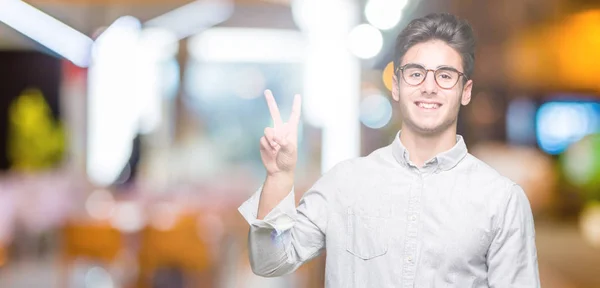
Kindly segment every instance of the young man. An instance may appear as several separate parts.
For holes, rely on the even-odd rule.
[[[459,107],[470,102],[473,82],[470,78],[473,71],[475,43],[472,30],[469,24],[449,14],[433,14],[412,21],[397,38],[394,82],[392,95],[402,114],[402,128],[391,145],[379,149],[367,156],[341,162],[321,177],[303,197],[296,209],[294,201],[293,184],[296,161],[297,126],[300,115],[300,98],[296,95],[291,118],[286,124],[282,121],[272,95],[268,90],[265,96],[275,123],[274,128],[267,128],[261,140],[261,155],[268,174],[264,186],[238,209],[250,225],[249,241],[251,266],[256,274],[269,277],[290,273],[326,249],[326,287],[540,287],[539,281],[533,217],[528,199],[520,187],[468,153],[462,137],[456,134]]]

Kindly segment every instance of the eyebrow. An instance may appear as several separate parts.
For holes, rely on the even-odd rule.
[[[458,69],[452,66],[446,65],[441,65],[436,68],[437,69],[446,68],[455,70],[461,72]]]
[[[452,69],[458,71],[459,71],[458,69],[452,66],[448,65],[440,65],[435,68],[435,69],[446,68]],[[406,64],[402,66],[418,66],[424,68],[426,66],[419,63],[406,63]]]

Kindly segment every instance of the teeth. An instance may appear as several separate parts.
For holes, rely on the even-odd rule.
[[[417,105],[422,108],[429,109],[436,109],[440,107],[440,105],[435,103],[428,103],[418,102]]]

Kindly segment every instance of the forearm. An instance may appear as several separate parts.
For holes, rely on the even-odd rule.
[[[267,215],[289,194],[293,187],[294,183],[294,177],[293,173],[281,173],[283,174],[268,175],[262,188],[262,192],[260,197],[258,210],[257,215],[257,219],[262,220]]]

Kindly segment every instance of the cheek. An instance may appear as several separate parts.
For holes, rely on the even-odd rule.
[[[414,99],[418,97],[420,93],[420,89],[413,87],[399,86],[399,96],[400,102],[404,102],[407,103],[412,102],[412,99]]]
[[[456,90],[458,91],[452,91],[452,92],[447,94],[446,97],[447,100],[448,98],[448,103],[449,103],[451,107],[460,106],[460,104],[462,101],[462,91],[460,90]]]

